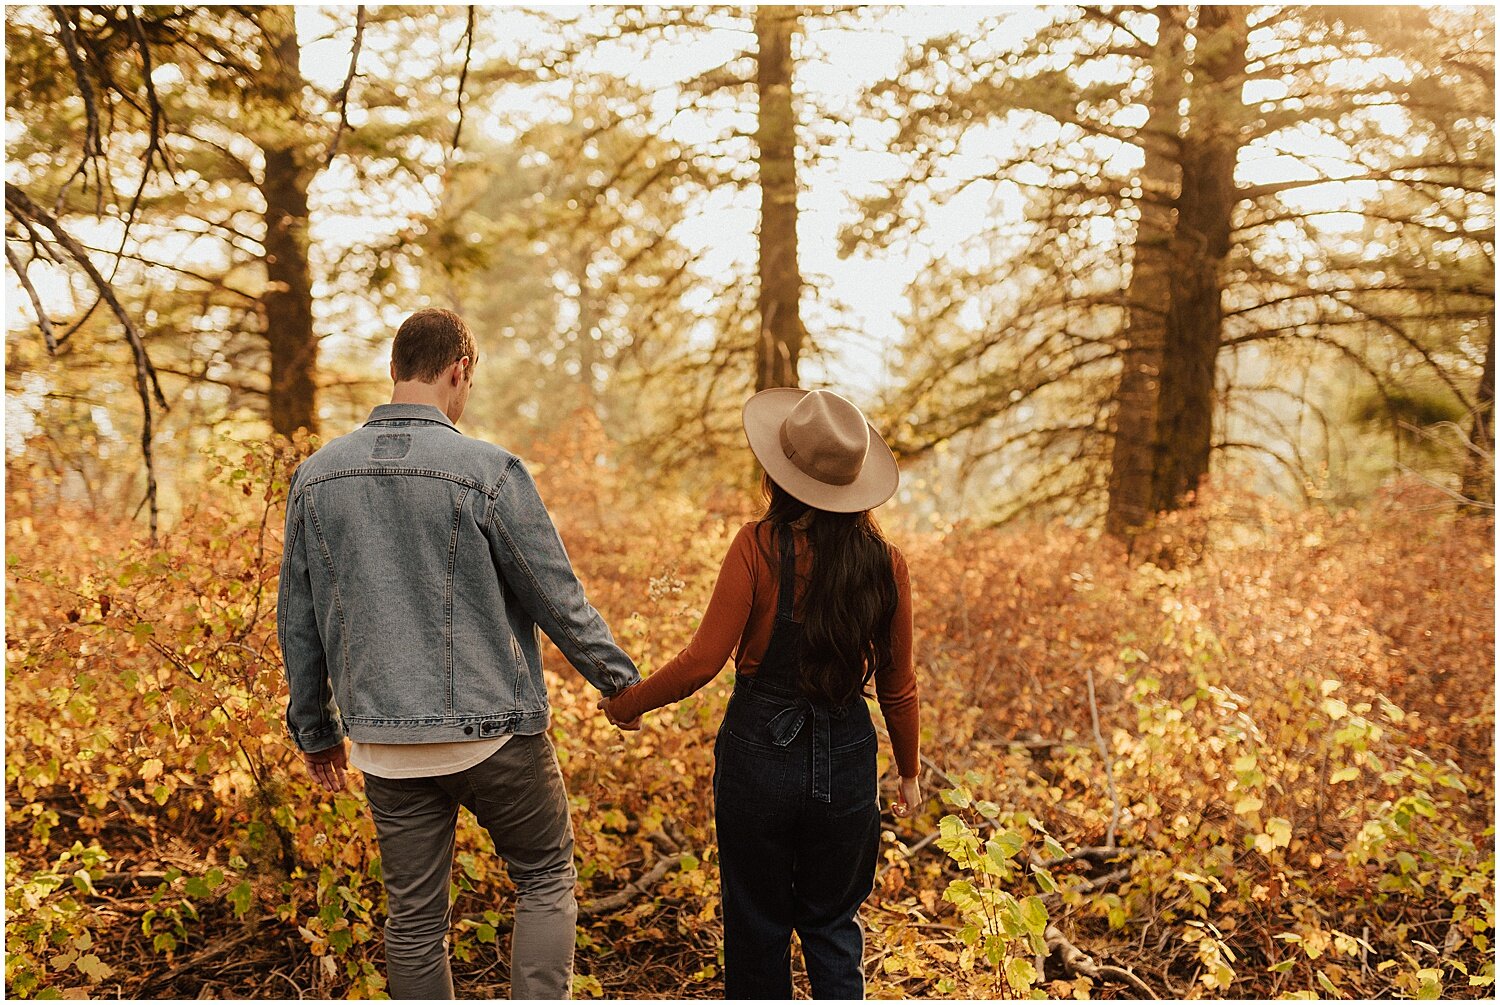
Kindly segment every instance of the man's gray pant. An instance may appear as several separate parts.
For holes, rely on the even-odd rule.
[[[396,999],[452,999],[454,994],[446,939],[450,928],[449,888],[459,807],[467,806],[490,835],[518,891],[512,940],[511,992],[512,998],[557,999],[569,997],[577,911],[572,831],[564,784],[550,739],[544,734],[513,737],[492,756],[468,770],[444,776],[405,779],[365,778],[366,794],[376,826],[389,913],[385,934],[389,994]]]

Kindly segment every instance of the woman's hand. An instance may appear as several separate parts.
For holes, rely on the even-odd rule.
[[[633,731],[641,729],[642,723],[642,717],[638,716],[629,721],[622,721],[615,716],[611,709],[613,698],[601,698],[595,706],[604,712],[609,722],[622,730]]]
[[[897,799],[892,803],[892,811],[895,816],[904,818],[912,815],[921,802],[921,791],[919,777],[901,777],[899,784],[899,791]]]

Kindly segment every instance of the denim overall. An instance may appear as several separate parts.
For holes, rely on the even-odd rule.
[[[714,789],[724,918],[725,992],[727,999],[791,999],[790,936],[797,931],[814,998],[858,999],[863,997],[863,931],[856,912],[873,887],[880,828],[875,733],[865,701],[859,696],[836,708],[804,697],[798,687],[802,625],[793,619],[795,563],[791,528],[779,526],[780,568],[777,612],[771,641],[755,676],[739,675],[715,747]]]

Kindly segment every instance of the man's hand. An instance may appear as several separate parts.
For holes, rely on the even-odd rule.
[[[622,721],[615,716],[611,709],[613,698],[601,698],[595,707],[603,711],[610,723],[623,730],[634,731],[641,729],[642,723],[642,717],[638,716],[629,721]]]
[[[348,764],[348,756],[345,742],[341,739],[337,745],[314,753],[303,752],[302,757],[305,765],[311,776],[328,792],[340,792],[346,788],[346,771]]]
[[[899,784],[899,793],[891,808],[894,815],[902,818],[910,816],[921,803],[921,795],[919,777],[901,777]]]

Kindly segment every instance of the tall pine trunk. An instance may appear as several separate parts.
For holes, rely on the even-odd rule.
[[[1218,354],[1222,343],[1224,270],[1238,197],[1234,176],[1245,115],[1241,95],[1246,61],[1247,7],[1199,5],[1197,18],[1188,129],[1181,148],[1181,182],[1173,244],[1174,270],[1161,384],[1152,508],[1158,512],[1182,507],[1207,473],[1211,457]]]
[[[1494,317],[1489,318],[1489,337],[1481,376],[1476,396],[1476,407],[1469,436],[1474,448],[1467,461],[1463,479],[1463,495],[1471,501],[1471,508],[1478,510],[1493,510],[1495,499],[1494,429],[1493,424],[1495,393],[1495,336]]]
[[[1160,389],[1173,270],[1172,243],[1174,206],[1180,175],[1180,110],[1185,54],[1183,46],[1185,9],[1178,7],[1158,7],[1159,36],[1153,53],[1151,88],[1148,99],[1148,119],[1141,132],[1145,158],[1140,175],[1140,218],[1134,243],[1131,275],[1128,288],[1125,343],[1120,381],[1114,396],[1114,433],[1105,524],[1108,533],[1125,538],[1147,524],[1154,514],[1153,491]]]
[[[797,255],[797,193],[795,122],[791,88],[793,68],[791,41],[797,27],[797,8],[761,5],[755,11],[755,30],[758,42],[756,82],[759,104],[757,138],[761,204],[759,246],[759,306],[760,328],[756,354],[756,389],[798,385],[798,363],[805,335],[799,309],[802,284]]]
[[[312,176],[302,116],[302,81],[294,8],[287,5],[262,7],[257,14],[263,35],[260,64],[255,82],[256,113],[263,117],[260,145],[264,156],[264,175],[260,186],[265,203],[265,257],[268,285],[262,299],[270,358],[269,413],[273,431],[289,436],[301,427],[317,433],[316,380],[318,341],[314,331],[308,241],[308,187]]]
[[[599,358],[599,329],[600,315],[598,294],[589,275],[589,266],[593,258],[592,247],[582,247],[576,251],[572,266],[577,287],[577,335],[575,349],[579,383],[581,405],[603,419],[600,413],[599,390],[594,370]]]

